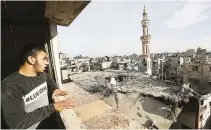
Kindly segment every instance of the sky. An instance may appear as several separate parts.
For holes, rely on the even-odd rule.
[[[142,54],[142,44],[140,38],[142,34],[142,27],[141,23],[144,4],[148,15],[148,19],[150,20],[149,27],[149,32],[151,36],[150,49],[151,53],[170,52],[184,51],[191,48],[195,49],[199,46],[202,48],[207,48],[210,52],[211,48],[211,1],[140,1],[91,1],[72,23],[70,26],[66,27],[58,26],[58,33],[59,47],[60,51],[66,53],[70,56],[78,56],[78,55],[95,57],[98,56],[129,55],[135,53],[139,55]]]

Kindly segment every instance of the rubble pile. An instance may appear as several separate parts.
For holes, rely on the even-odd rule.
[[[142,127],[144,127],[140,125],[135,122],[135,124],[132,124],[133,121],[131,120],[120,112],[118,111],[113,110],[109,112],[108,112],[104,115],[96,116],[84,122],[84,123],[87,127],[89,129],[125,129],[129,128],[133,129]]]
[[[169,100],[174,102],[178,102],[182,101],[186,102],[190,101],[188,100],[190,96],[195,96],[195,92],[192,89],[188,88],[184,89],[184,86],[177,86],[169,84],[167,84],[164,82],[159,81],[150,79],[151,78],[144,77],[140,75],[135,78],[127,80],[121,83],[121,82],[117,84],[117,88],[119,88],[119,92],[120,91],[128,93],[140,93],[144,95],[149,95],[155,97],[161,97],[167,100]]]
[[[105,77],[115,77],[116,75],[115,73],[109,72],[104,72],[98,71],[100,72],[86,72],[78,74],[70,75],[71,80],[78,85],[84,89],[88,91],[94,90],[96,88],[101,89],[98,87],[104,87],[105,85]]]
[[[175,102],[181,102],[179,101],[188,102],[188,100],[190,96],[194,96],[195,94],[193,90],[187,87],[182,86],[178,86],[170,84],[167,84],[158,80],[154,80],[148,76],[141,73],[135,72],[114,71],[112,72],[98,71],[100,72],[87,72],[79,74],[71,75],[70,77],[73,82],[77,84],[81,87],[90,92],[102,92],[107,89],[107,85],[105,81],[107,76],[108,77],[114,77],[117,81],[117,83],[115,87],[119,92],[130,93],[139,93],[147,96],[148,95],[155,97],[160,97],[166,99],[164,100],[169,100]],[[123,77],[123,80],[119,80],[119,79]]]

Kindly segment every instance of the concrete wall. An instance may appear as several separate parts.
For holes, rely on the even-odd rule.
[[[112,63],[113,62],[102,62],[102,69],[110,68]]]
[[[189,78],[194,78],[199,79],[200,77],[200,71],[190,71],[189,74]]]
[[[190,82],[189,81],[189,79],[196,79],[200,80],[200,88],[206,89],[210,89],[209,86],[208,82],[210,82],[211,80],[211,72],[209,67],[211,66],[210,64],[202,64],[204,63],[200,64],[194,66],[198,67],[198,71],[192,69],[192,65],[188,64],[190,63],[186,63],[184,64],[183,73],[183,79],[184,83]]]
[[[168,119],[170,112],[169,108],[164,104],[158,100],[152,99],[154,98],[140,96],[138,93],[134,93],[125,95],[120,93],[117,94],[118,102],[118,106],[120,106],[116,109],[121,112],[128,117],[149,128],[148,125],[148,119],[145,117],[147,116],[154,120],[156,125],[159,129],[169,129],[173,122],[173,121]],[[113,95],[103,100],[114,108],[116,107],[116,104],[114,95]],[[177,110],[177,114],[182,110],[178,108]]]
[[[179,58],[179,63],[180,61],[179,65],[182,65],[184,62],[184,58],[180,57]]]
[[[159,57],[158,59],[154,60],[152,60],[152,74],[159,74],[159,72],[161,68],[161,61]]]
[[[152,75],[152,62],[150,58],[147,58],[147,74]]]
[[[140,68],[140,72],[146,72],[147,70],[147,66],[140,66],[139,70]]]
[[[179,74],[179,75],[183,73],[183,67],[179,66],[177,68],[177,74]]]
[[[179,114],[178,118],[178,122],[179,122],[187,127],[191,128],[192,129],[196,128],[195,127],[196,115],[197,111],[196,107],[197,105],[197,101],[195,100],[191,100],[189,103],[185,104],[185,105],[181,113]],[[181,129],[180,127],[179,129]]]
[[[183,63],[187,63],[191,61],[190,58],[181,58],[183,59]]]
[[[80,58],[82,59],[74,59],[75,63],[77,66],[81,66],[83,62],[84,63],[90,64],[90,59]]]
[[[58,36],[57,25],[55,23],[51,22],[50,23],[50,34],[52,39],[50,40],[51,52],[50,52],[53,58],[52,57],[54,72],[56,76],[55,77],[57,85],[61,87],[62,83],[61,74],[60,68],[59,53],[59,47]]]
[[[118,69],[120,70],[124,70],[124,65],[123,64],[119,64]]]
[[[178,68],[176,67],[180,65],[180,63],[179,65],[180,59],[177,57],[173,57],[169,60],[171,60],[171,67],[174,69]]]
[[[90,64],[90,70],[101,70],[102,68],[102,66],[100,62],[93,62],[91,63]]]
[[[201,123],[200,121],[201,125],[201,128],[206,129],[208,129],[211,121],[210,117],[211,119],[211,96],[208,96],[208,97],[201,101],[201,110],[200,114],[201,112],[200,117]],[[203,108],[205,109],[202,109]]]

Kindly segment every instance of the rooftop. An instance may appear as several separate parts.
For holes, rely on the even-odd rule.
[[[86,72],[78,74],[72,75],[70,77],[73,81],[73,82],[77,84],[86,90],[91,92],[92,91],[97,91],[99,92],[106,88],[105,78],[108,77],[115,77],[118,81],[118,77],[120,80],[122,76],[126,79],[124,80],[116,83],[116,84],[113,88],[120,92],[127,93],[140,93],[140,94],[152,96],[156,98],[163,98],[170,101],[175,102],[187,102],[189,101],[189,97],[197,97],[198,94],[188,87],[188,85],[178,86],[179,85],[174,85],[170,83],[165,83],[158,80],[154,80],[148,76],[143,74],[139,72],[116,71],[100,71],[98,72]]]

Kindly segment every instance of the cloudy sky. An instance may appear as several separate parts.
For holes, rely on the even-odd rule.
[[[73,22],[69,27],[64,27],[58,26],[60,51],[67,53],[71,56],[84,55],[84,56],[127,55],[134,53],[140,54],[142,53],[140,36],[142,35],[142,28],[141,23],[144,4],[145,4],[148,15],[148,19],[150,20],[149,31],[152,37],[151,42],[151,53],[162,52],[169,52],[184,51],[190,48],[196,48],[199,46],[211,50],[211,2],[207,1],[203,2],[195,1],[181,1],[177,2],[167,1],[92,1]]]

